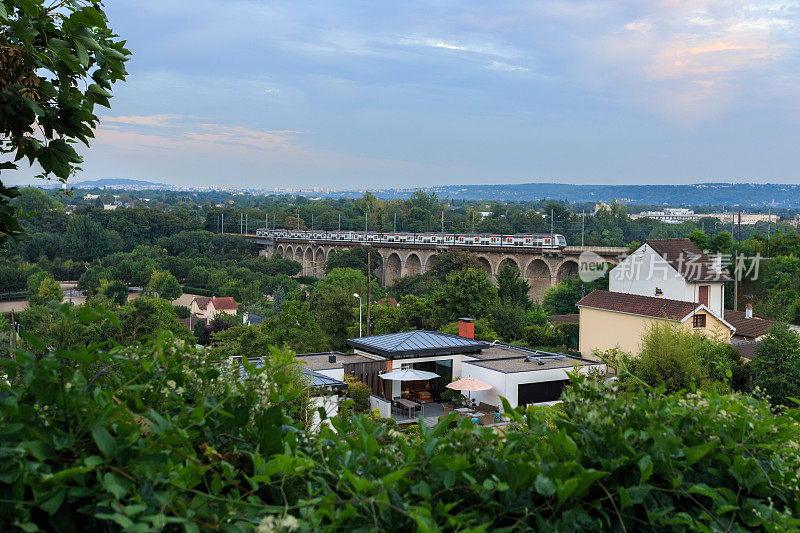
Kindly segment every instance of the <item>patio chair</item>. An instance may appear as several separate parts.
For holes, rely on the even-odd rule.
[[[495,422],[495,414],[493,413],[486,413],[479,417],[479,419],[480,425],[485,426],[496,423]]]
[[[481,402],[477,408],[477,410],[486,413],[494,413],[499,412],[499,408],[493,405],[487,403]]]

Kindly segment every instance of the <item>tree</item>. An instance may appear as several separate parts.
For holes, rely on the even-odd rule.
[[[100,284],[99,293],[101,294],[114,304],[119,305],[124,305],[127,301],[128,293],[129,291],[128,286],[120,281],[110,281],[103,279]]]
[[[92,266],[84,271],[79,278],[77,286],[78,290],[86,291],[87,295],[94,295],[98,290],[101,285],[101,280],[108,278],[108,274],[105,268],[101,266]]]
[[[160,298],[169,301],[179,298],[182,293],[180,285],[175,277],[169,271],[160,271],[156,270],[151,275],[147,289],[158,294]]]
[[[0,4],[0,93],[0,153],[12,155],[15,161],[25,158],[31,166],[36,163],[41,167],[43,176],[53,175],[64,183],[81,159],[71,145],[79,141],[87,145],[99,121],[93,110],[97,104],[108,108],[112,83],[125,78],[126,73],[124,65],[130,53],[109,27],[100,3],[68,0],[47,4],[41,0],[3,0]],[[19,195],[19,190],[5,186],[0,179],[0,245],[10,236],[21,236],[22,229],[18,222],[18,211],[8,203]],[[0,172],[18,169],[16,162],[4,161],[0,163]]]
[[[50,302],[60,303],[63,298],[63,293],[58,282],[48,272],[40,271],[35,273],[28,278],[28,299],[31,306],[44,305]]]
[[[504,262],[497,275],[496,280],[498,284],[498,294],[501,300],[519,308],[526,308],[530,306],[530,300],[528,296],[530,289],[529,283],[524,279],[520,277],[519,269],[513,266],[509,262]]]
[[[765,391],[773,405],[789,406],[794,404],[789,398],[800,398],[800,336],[784,324],[779,324],[772,327],[769,333],[760,343],[756,350],[756,355],[751,362],[753,379],[753,385]]]
[[[366,246],[358,246],[353,248],[345,250],[334,250],[329,254],[324,266],[325,273],[328,274],[335,269],[352,269],[361,271],[366,277],[367,271],[367,256],[369,250],[371,271],[374,274],[379,271],[382,261],[380,254],[374,248]]]
[[[444,281],[449,274],[463,270],[467,268],[480,268],[478,261],[478,257],[475,253],[464,250],[451,248],[434,256],[432,261],[432,265],[427,274],[440,281]]]
[[[19,190],[19,196],[12,201],[12,205],[19,207],[24,215],[31,215],[51,210],[62,209],[63,205],[40,189],[32,187],[26,187]]]
[[[450,322],[460,317],[478,318],[487,317],[497,303],[497,290],[483,269],[470,268],[448,275],[445,283],[435,296],[436,312],[441,316],[441,322]]]
[[[108,237],[104,228],[97,222],[85,215],[76,215],[70,217],[66,230],[62,238],[62,248],[64,256],[75,260],[90,261],[104,257],[109,251]]]
[[[648,385],[654,387],[663,386],[667,393],[672,393],[682,390],[688,390],[693,386],[700,388],[720,387],[724,389],[728,389],[732,375],[731,369],[738,356],[730,351],[728,343],[712,340],[699,333],[686,329],[676,324],[660,321],[650,326],[642,337],[640,355],[635,358],[625,358],[631,374]],[[640,383],[629,375],[623,375],[621,379],[626,388],[634,390],[639,388]]]
[[[578,310],[575,304],[586,295],[597,289],[603,290],[607,290],[609,281],[608,274],[596,280],[586,283],[581,280],[577,277],[570,278],[560,283],[555,287],[548,288],[542,301],[542,305],[547,312],[551,314],[570,314],[577,313]]]
[[[710,249],[711,240],[710,240],[708,235],[703,231],[699,229],[696,229],[689,234],[688,237],[698,248],[702,250],[706,250]]]

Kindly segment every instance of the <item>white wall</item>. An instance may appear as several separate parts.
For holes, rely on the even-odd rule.
[[[391,403],[384,399],[374,395],[370,395],[370,409],[378,409],[382,418],[391,418]]]
[[[311,398],[311,404],[313,416],[310,430],[315,432],[319,430],[321,421],[318,410],[320,407],[324,408],[328,418],[338,415],[338,396],[320,396]]]
[[[662,289],[664,298],[695,303],[699,303],[699,285],[709,285],[709,298],[708,307],[719,316],[723,316],[724,302],[724,286],[722,282],[710,282],[690,283],[676,270],[647,244],[643,244],[623,261],[611,269],[609,277],[609,291],[648,296],[655,296],[656,288]]]
[[[513,409],[518,406],[518,388],[519,384],[538,383],[552,381],[559,381],[568,379],[568,372],[573,372],[573,368],[546,369],[506,373],[467,363],[463,365],[464,373],[462,377],[473,377],[494,386],[489,391],[477,391],[470,394],[478,402],[484,402],[502,408],[501,396],[505,397]],[[596,369],[605,374],[607,366],[600,364],[598,365],[585,365],[577,368],[582,375],[586,373],[591,369]]]

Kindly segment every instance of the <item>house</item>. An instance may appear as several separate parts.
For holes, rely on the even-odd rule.
[[[472,398],[502,409],[501,396],[506,398],[512,407],[529,404],[557,400],[568,378],[567,372],[577,369],[581,373],[593,369],[604,374],[606,366],[595,361],[562,354],[551,354],[493,342],[489,343],[473,339],[474,324],[468,319],[459,319],[459,336],[431,331],[412,331],[348,339],[347,343],[355,349],[355,355],[367,358],[350,366],[344,361],[345,372],[368,385],[373,391],[373,400],[380,411],[390,400],[400,397],[411,388],[425,387],[434,392],[441,392],[450,381],[472,376],[493,386],[491,390],[472,393]],[[381,373],[410,368],[432,372],[439,375],[428,388],[427,383],[393,381],[380,378]]]
[[[207,306],[211,298],[207,297],[198,296],[193,298],[190,304],[190,312],[194,315],[198,317],[203,319],[207,318]]]
[[[230,297],[213,298],[205,297],[194,297],[190,305],[190,312],[196,316],[207,320],[208,321],[212,320],[216,314],[223,313],[232,315],[236,315],[238,310],[238,306],[234,299]]]
[[[218,314],[222,313],[232,315],[236,315],[239,307],[232,297],[221,297],[219,298],[213,298],[207,303],[206,310],[207,319],[212,320]]]
[[[725,310],[725,318],[735,329],[732,339],[746,341],[752,342],[759,341],[770,332],[769,331],[773,325],[778,324],[775,320],[754,315],[752,304],[748,303],[745,311]]]
[[[302,354],[297,354],[297,358],[304,367],[309,370],[343,382],[346,373],[345,369],[348,368],[350,376],[358,372],[350,365],[374,362],[374,359],[356,354],[347,354],[336,351],[330,352]]]
[[[641,351],[641,338],[650,326],[659,321],[666,321],[720,340],[729,341],[736,328],[703,303],[697,303],[659,297],[600,290],[595,290],[577,303],[580,316],[579,351],[585,357],[594,357],[595,350],[604,351],[617,347],[626,352],[636,355]]]
[[[667,299],[703,305],[720,318],[724,318],[724,282],[733,280],[722,267],[720,258],[713,258],[709,256],[688,239],[654,239],[646,241],[610,271],[609,280],[609,288],[611,292],[653,297],[659,296]]]

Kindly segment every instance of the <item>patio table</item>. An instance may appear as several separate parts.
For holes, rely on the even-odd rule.
[[[398,404],[408,409],[409,417],[411,416],[411,411],[420,407],[419,403],[400,398],[395,400]]]

